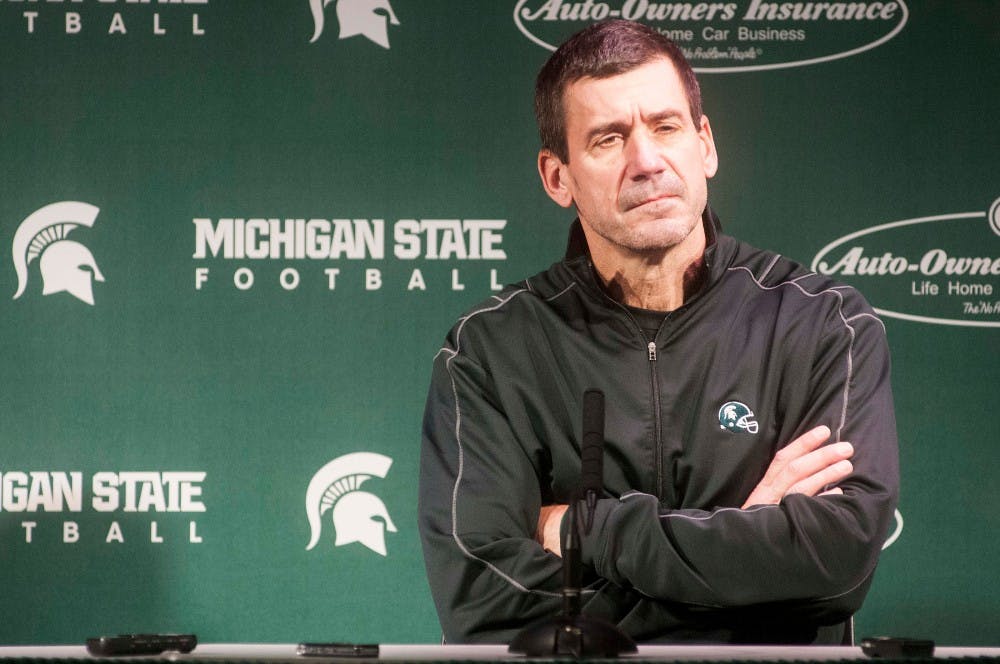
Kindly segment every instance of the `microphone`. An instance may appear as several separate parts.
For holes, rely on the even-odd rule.
[[[587,505],[585,531],[588,535],[592,528],[597,501],[603,492],[603,471],[605,416],[605,406],[604,393],[597,389],[587,389],[583,396],[581,463],[581,494]]]
[[[581,476],[578,492],[570,501],[564,518],[569,519],[570,526],[561,547],[563,559],[563,611],[565,616],[575,616],[579,614],[581,601],[582,569],[578,524],[581,517],[579,501],[584,501],[586,505],[584,528],[587,535],[591,532],[598,499],[603,491],[604,419],[604,393],[597,389],[588,389],[583,393],[581,459]]]
[[[586,533],[590,533],[598,500],[603,491],[604,417],[604,393],[596,389],[587,389],[583,396],[583,419],[581,449],[581,480],[579,488],[569,500],[568,508],[563,518],[569,522],[561,549],[563,556],[563,605],[561,614],[553,618],[543,619],[522,629],[510,643],[508,651],[515,654],[524,654],[530,657],[572,656],[577,658],[602,656],[608,658],[618,657],[621,653],[637,653],[636,644],[615,625],[600,618],[581,614],[582,574],[578,520],[579,503],[583,501],[587,504]]]

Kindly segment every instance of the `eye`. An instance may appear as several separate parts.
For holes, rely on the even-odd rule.
[[[595,140],[594,146],[598,148],[611,148],[621,143],[622,139],[622,136],[618,134],[609,134]]]
[[[675,132],[680,128],[675,124],[669,123],[665,123],[657,126],[655,131],[660,134],[669,134]]]

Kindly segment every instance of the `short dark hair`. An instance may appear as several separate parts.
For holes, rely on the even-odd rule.
[[[618,19],[593,24],[574,35],[557,49],[541,69],[536,80],[534,105],[542,146],[560,158],[565,163],[569,162],[563,96],[568,85],[582,78],[607,78],[627,72],[658,58],[669,59],[677,71],[683,84],[693,121],[698,127],[702,113],[700,88],[692,68],[677,45],[654,29],[633,21]]]

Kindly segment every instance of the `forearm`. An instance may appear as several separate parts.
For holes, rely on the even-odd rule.
[[[655,497],[639,493],[600,501],[592,534],[583,538],[583,559],[602,577],[656,599],[700,606],[729,607],[793,600],[820,600],[844,595],[864,581],[873,571],[894,507],[893,495],[866,494],[862,499],[848,487],[846,495],[811,498],[797,495],[789,496],[780,505],[755,507],[745,510],[728,508],[711,511],[687,510],[660,511]]]

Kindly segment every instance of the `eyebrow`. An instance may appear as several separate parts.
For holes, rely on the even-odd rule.
[[[586,137],[586,143],[589,144],[595,137],[608,133],[616,133],[627,134],[631,124],[619,121],[612,121],[594,127],[589,130]],[[667,120],[678,119],[683,119],[683,113],[680,111],[669,109],[653,113],[647,116],[647,122],[653,124]]]
[[[614,121],[591,128],[588,132],[586,138],[586,144],[590,143],[599,136],[610,133],[614,133],[627,134],[630,127],[627,123],[621,122]]]

